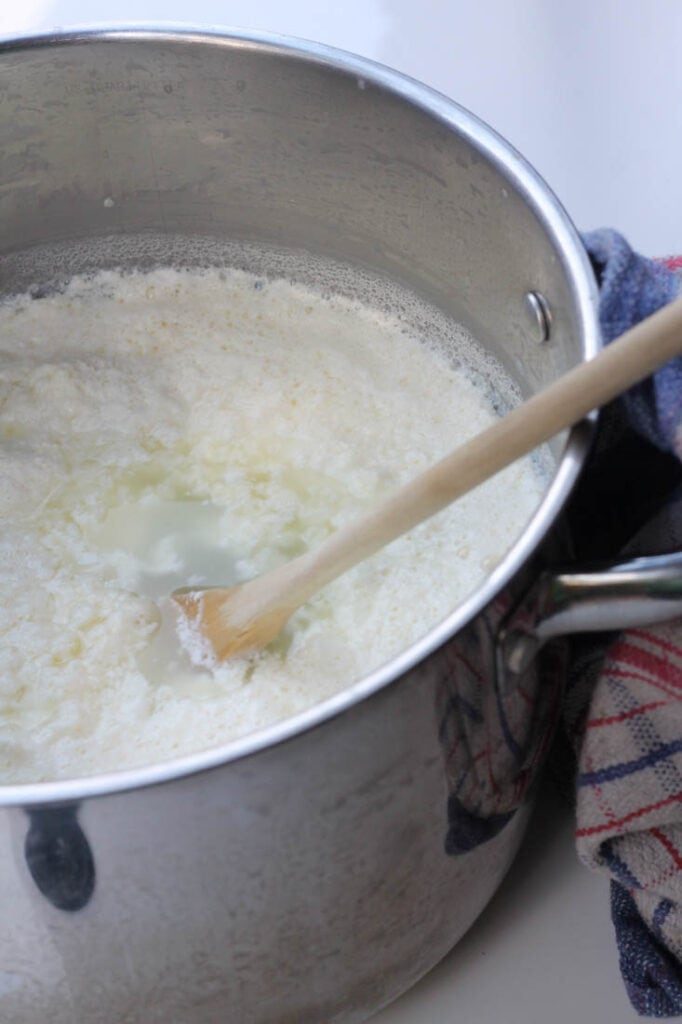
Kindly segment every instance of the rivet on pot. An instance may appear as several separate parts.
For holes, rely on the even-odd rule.
[[[533,338],[539,343],[543,343],[550,339],[552,317],[550,309],[546,299],[540,292],[530,291],[525,295],[524,304],[526,316]]]

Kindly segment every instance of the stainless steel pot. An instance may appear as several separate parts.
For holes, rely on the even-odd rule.
[[[0,788],[0,1019],[6,1024],[219,1024],[316,1024],[360,1021],[403,991],[451,948],[489,900],[520,843],[531,788],[556,715],[562,671],[557,648],[539,648],[555,632],[680,613],[680,561],[653,560],[600,576],[547,574],[546,567],[567,554],[558,519],[587,452],[589,425],[554,446],[557,470],[540,509],[506,558],[471,598],[391,664],[298,718],[229,746],[155,767],[59,784]],[[20,40],[0,44],[0,287],[6,290],[38,284],[60,272],[60,243],[71,242],[69,270],[121,261],[131,232],[148,240],[137,252],[153,261],[158,236],[229,237],[304,249],[360,264],[404,282],[468,325],[530,393],[598,348],[597,292],[579,237],[553,196],[520,156],[483,124],[450,101],[391,71],[326,48],[265,37],[135,29]],[[658,602],[639,598],[663,579]],[[108,235],[107,246],[85,244]]]

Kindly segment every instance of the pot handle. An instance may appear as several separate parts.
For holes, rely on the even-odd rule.
[[[663,622],[682,616],[682,552],[666,554],[579,568],[544,572],[502,625],[498,638],[498,664],[503,676],[517,676],[525,671],[545,642],[551,638],[575,633],[617,630]]]
[[[91,847],[77,819],[77,809],[74,805],[54,808],[37,808],[29,812],[30,825],[24,842],[24,855],[29,872],[39,891],[58,910],[72,912],[82,910],[89,902],[95,889],[95,866]]]

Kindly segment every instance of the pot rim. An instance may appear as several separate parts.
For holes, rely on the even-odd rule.
[[[464,137],[485,156],[524,198],[562,254],[565,270],[573,286],[582,333],[583,358],[592,358],[602,345],[598,317],[598,288],[580,236],[558,199],[525,158],[486,123],[443,94],[401,73],[376,62],[329,46],[282,35],[229,28],[204,28],[174,23],[97,24],[60,31],[0,38],[0,54],[38,48],[53,48],[97,42],[193,42],[221,48],[237,48],[279,55],[356,76],[359,82],[386,90]],[[589,449],[595,418],[570,430],[557,470],[530,522],[497,567],[465,601],[409,648],[341,692],[284,721],[215,748],[147,766],[58,781],[0,786],[0,806],[45,806],[140,789],[214,769],[283,743],[328,721],[393,683],[443,644],[491,602],[535,550],[557,518],[576,481]]]

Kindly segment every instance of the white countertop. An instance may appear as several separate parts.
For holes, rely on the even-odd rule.
[[[495,0],[475,4],[465,0],[164,0],[0,0],[0,34],[110,21],[188,21],[268,30],[313,39],[363,54],[421,79],[473,110],[514,143],[547,179],[581,229],[609,225],[619,227],[642,252],[661,255],[682,251],[682,203],[679,198],[682,139],[682,60],[682,3],[678,0]],[[532,822],[525,845],[502,888],[472,930],[446,960],[409,993],[375,1018],[378,1024],[571,1024],[577,1021],[628,1024],[639,1019],[629,1005],[618,972],[606,880],[581,868],[573,851],[571,815],[548,786]]]

